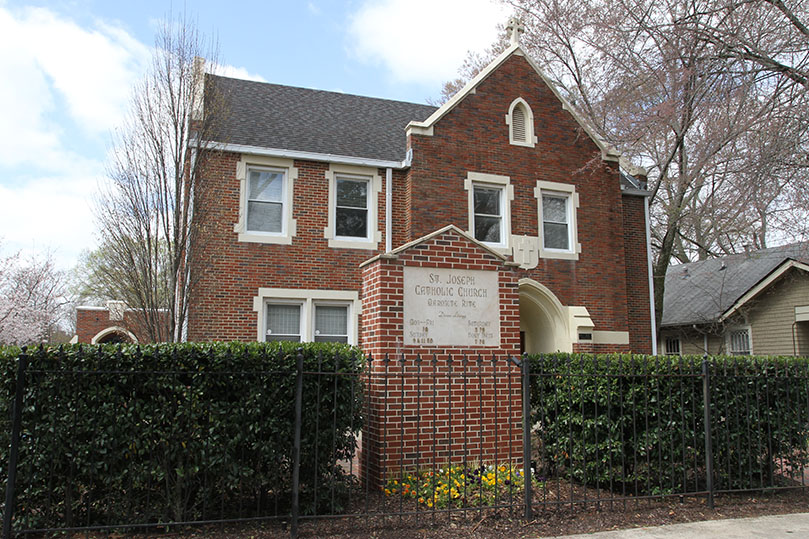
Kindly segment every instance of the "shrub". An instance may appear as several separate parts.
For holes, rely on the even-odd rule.
[[[620,355],[576,355],[558,354],[531,357],[533,422],[538,426],[542,464],[549,472],[564,475],[588,485],[634,495],[698,492],[706,488],[702,358],[692,357],[679,358]],[[809,360],[789,358],[722,357],[710,359],[711,428],[716,490],[765,488],[787,480],[809,461]]]
[[[343,345],[305,343],[216,343],[212,344],[70,346],[62,348],[40,348],[32,353],[26,381],[22,439],[18,469],[15,522],[27,528],[129,522],[165,522],[271,514],[288,509],[291,480],[297,350],[301,350],[304,359],[301,470],[302,505],[313,508],[318,491],[327,491],[347,479],[336,461],[352,458],[362,420],[360,375],[364,360],[358,350]],[[0,368],[3,384],[0,394],[0,411],[7,418],[14,395],[17,348],[0,350]],[[1,434],[3,447],[8,447],[8,429]]]

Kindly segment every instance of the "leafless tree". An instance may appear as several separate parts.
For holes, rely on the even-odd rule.
[[[209,136],[225,113],[223,98],[203,92],[203,57],[216,66],[216,45],[200,34],[193,23],[184,14],[179,20],[167,20],[158,33],[151,65],[146,76],[134,89],[129,113],[122,128],[114,134],[114,148],[108,170],[110,182],[100,193],[95,210],[101,241],[98,264],[94,267],[106,293],[124,301],[138,313],[150,339],[157,341],[181,341],[188,310],[188,300],[208,256],[203,243],[196,239],[206,220],[204,208],[194,207],[193,202],[205,187],[201,173],[207,153],[217,148],[197,145],[197,141],[213,139]]]
[[[780,0],[752,0],[740,2],[729,0],[509,0],[510,4],[526,26],[522,45],[601,136],[647,170],[652,200],[655,293],[658,321],[661,314],[666,272],[673,258],[684,261],[734,252],[746,243],[764,248],[769,237],[789,237],[788,223],[802,222],[795,217],[806,210],[801,192],[806,180],[806,129],[809,118],[807,103],[805,14],[797,3],[789,7]],[[461,72],[462,81],[493,57],[494,48],[482,57],[471,57]]]

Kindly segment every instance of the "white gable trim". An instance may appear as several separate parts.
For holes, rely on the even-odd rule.
[[[757,284],[751,288],[724,313],[718,320],[723,322],[733,315],[747,303],[766,289],[789,270],[793,268],[801,270],[809,273],[809,265],[790,259],[777,267],[766,277]]]
[[[468,95],[474,93],[476,87],[507,60],[512,55],[523,56],[554,94],[562,104],[562,108],[570,113],[574,119],[601,151],[603,160],[618,162],[621,154],[599,136],[569,102],[560,94],[555,85],[542,72],[537,65],[522,49],[519,44],[513,44],[505,50],[449,100],[422,122],[410,122],[406,128],[406,135],[416,134],[432,136],[434,124],[451,111],[461,101]]]

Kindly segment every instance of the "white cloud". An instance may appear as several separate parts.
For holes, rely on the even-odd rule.
[[[350,18],[349,33],[352,52],[365,61],[382,63],[399,81],[436,84],[455,77],[468,51],[481,51],[493,44],[497,36],[496,24],[506,24],[509,13],[508,8],[492,0],[385,0],[380,1],[368,1]]]
[[[307,8],[310,13],[315,16],[318,16],[322,14],[322,11],[314,2],[310,1],[308,2],[307,3]]]
[[[3,202],[3,210],[0,214],[0,228],[3,238],[3,249],[7,251],[41,252],[52,248],[57,264],[64,269],[69,269],[75,264],[81,250],[94,246],[94,224],[90,206],[92,202],[91,194],[97,191],[97,182],[103,171],[100,167],[96,170],[78,170],[66,175],[41,176],[20,185],[0,185],[0,198]]]
[[[246,68],[229,65],[224,65],[218,64],[209,71],[217,75],[240,79],[251,80],[261,82],[267,82],[266,79],[259,75],[250,73]],[[209,70],[205,69],[207,73]]]

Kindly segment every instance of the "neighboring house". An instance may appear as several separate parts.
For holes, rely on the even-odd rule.
[[[213,142],[222,151],[208,158],[204,178],[208,186],[195,204],[206,213],[204,242],[215,252],[200,277],[189,309],[188,340],[282,340],[359,342],[362,313],[360,263],[452,224],[520,266],[520,316],[523,350],[530,352],[589,350],[651,352],[652,326],[645,179],[643,170],[619,166],[619,154],[596,137],[520,47],[515,36],[511,45],[452,99],[438,107],[206,75],[206,91],[221,91],[228,101],[228,119]]]
[[[666,275],[664,300],[659,347],[660,353],[675,355],[684,354],[708,354],[809,356],[809,242],[799,243],[670,267]]]
[[[108,301],[104,307],[96,306],[80,306],[76,308],[76,334],[71,342],[98,344],[111,343],[133,343],[148,342],[147,333],[141,326],[135,310],[129,309],[123,301]]]

